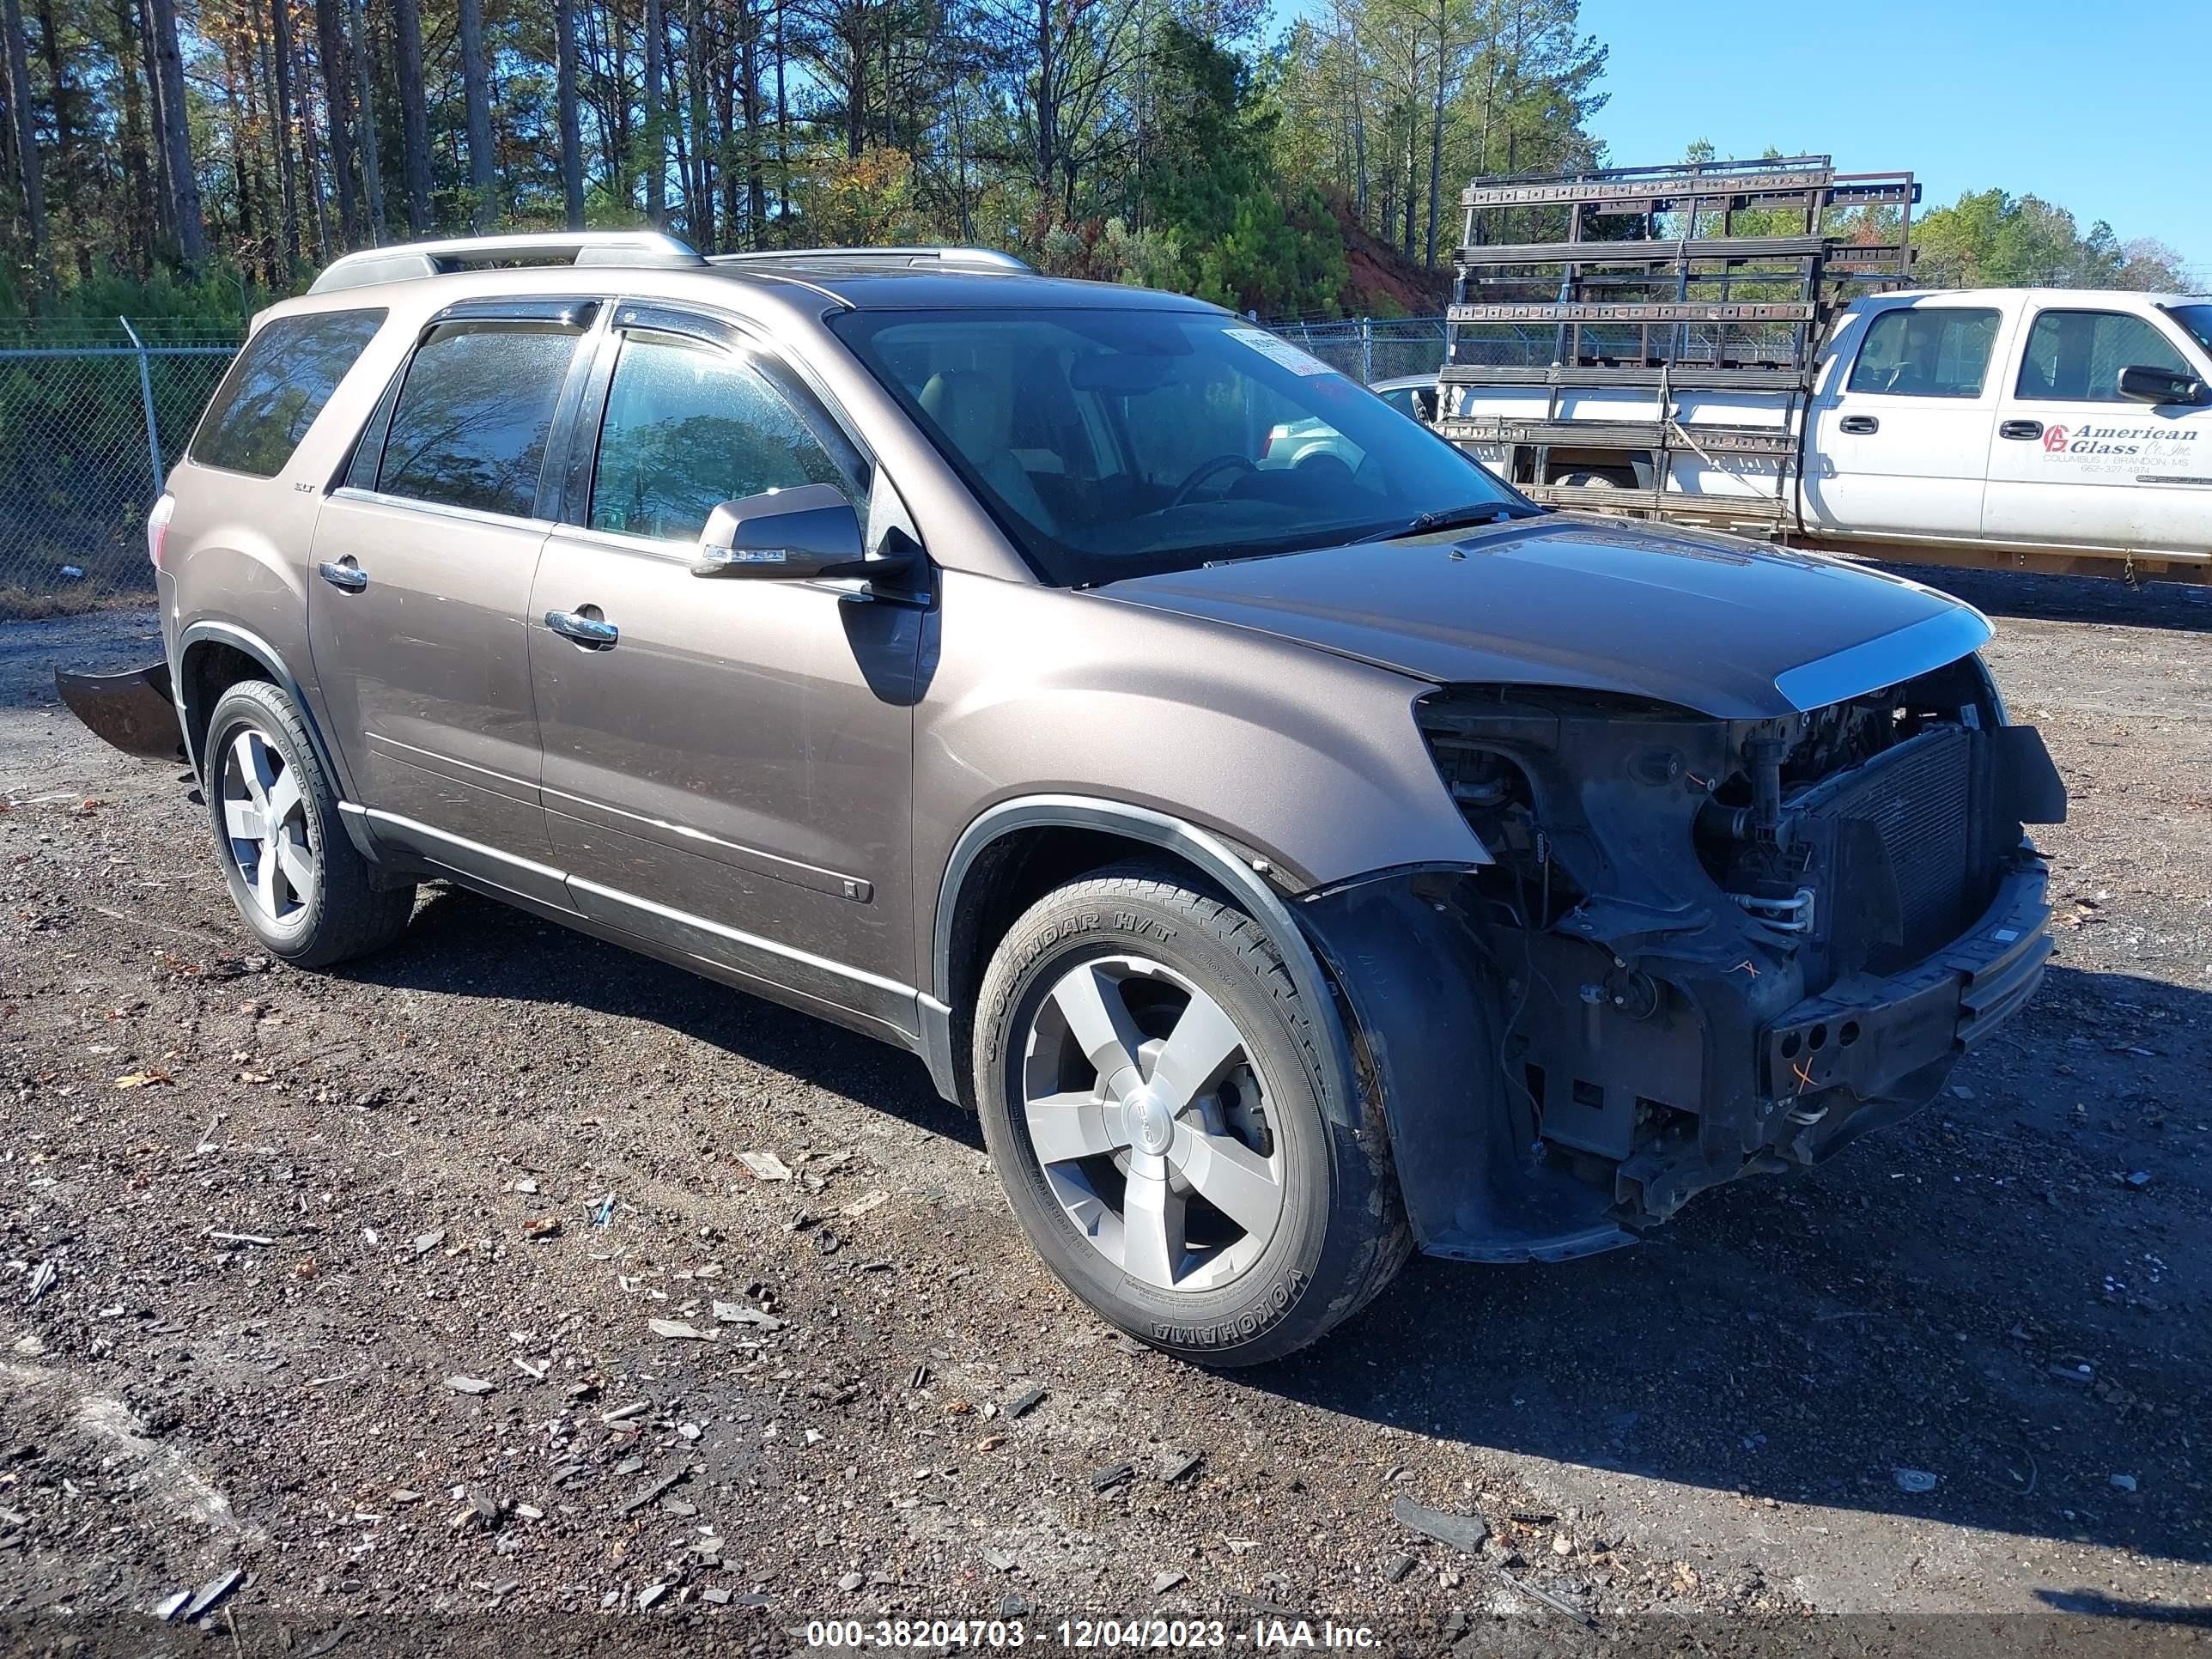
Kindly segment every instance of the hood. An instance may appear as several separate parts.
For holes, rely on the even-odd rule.
[[[1111,599],[1260,631],[1437,683],[1522,684],[1613,692],[1666,702],[1724,719],[1763,719],[1815,708],[1905,680],[1978,649],[1994,631],[1974,609],[1926,586],[1838,560],[1718,536],[1583,515],[1552,514],[1474,531],[1319,550],[1122,580],[1095,590]]]

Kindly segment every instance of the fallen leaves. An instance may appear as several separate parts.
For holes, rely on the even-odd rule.
[[[168,1074],[157,1069],[150,1069],[146,1071],[127,1073],[114,1079],[114,1087],[119,1090],[129,1090],[154,1085],[173,1085],[175,1079]]]

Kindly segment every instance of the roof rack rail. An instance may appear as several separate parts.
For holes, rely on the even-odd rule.
[[[687,244],[665,233],[651,230],[531,233],[422,241],[364,250],[343,256],[324,269],[310,287],[311,295],[382,283],[419,279],[472,267],[526,262],[589,265],[704,266],[706,260]]]
[[[911,267],[929,263],[968,265],[1033,275],[1033,267],[1017,257],[993,248],[969,246],[927,246],[823,247],[740,252],[708,256],[707,263],[717,266],[803,264],[830,260],[841,263],[869,263]]]

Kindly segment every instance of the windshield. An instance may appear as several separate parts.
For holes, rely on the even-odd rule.
[[[831,325],[906,408],[1047,579],[1068,586],[1389,535],[1406,530],[1418,516],[1486,506],[1511,516],[1538,511],[1466,456],[1364,389],[1277,337],[1220,313],[1127,309],[844,313]]]
[[[2166,307],[2167,313],[2176,319],[2203,349],[2212,353],[2212,301]]]

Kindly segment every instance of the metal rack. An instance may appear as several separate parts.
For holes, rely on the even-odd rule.
[[[1502,447],[1507,474],[1528,495],[1553,504],[1692,517],[1774,532],[1794,501],[1799,425],[1811,392],[1819,346],[1837,307],[1851,293],[1904,283],[1911,273],[1910,221],[1919,191],[1911,173],[1838,173],[1828,156],[1814,156],[1478,179],[1462,193],[1466,235],[1458,251],[1440,382],[1440,433],[1457,441]],[[1773,463],[1773,491],[1702,494],[1672,489],[1676,456],[1689,452],[1717,467],[1719,457],[1755,458]],[[1679,419],[1676,393],[1784,392],[1781,422]],[[1564,404],[1596,387],[1651,391],[1650,419],[1572,418]],[[1464,387],[1544,387],[1544,408],[1527,415],[1463,414]],[[1863,242],[1830,233],[1833,210],[1896,207],[1896,241]],[[1802,228],[1790,234],[1735,234],[1739,214],[1779,210],[1798,216]],[[1565,240],[1513,242],[1509,235],[1532,216],[1554,228],[1564,216]],[[1538,356],[1546,325],[1552,334],[1548,362],[1485,362],[1504,348]],[[1604,475],[1607,483],[1559,482],[1561,449],[1576,457],[1571,471]]]

